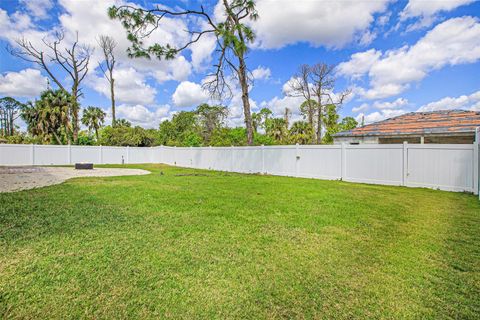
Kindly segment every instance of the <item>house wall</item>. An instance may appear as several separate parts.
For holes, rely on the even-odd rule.
[[[335,138],[334,136],[334,144],[336,145],[344,143],[349,144],[378,144],[379,142],[378,138],[376,137],[339,137]]]
[[[445,144],[471,144],[474,142],[475,138],[473,134],[472,135],[458,136],[425,136],[424,141],[424,143]]]
[[[420,136],[393,136],[383,137],[342,137],[334,138],[334,144],[342,144],[340,143],[352,144],[401,144],[406,141],[411,144],[418,144],[422,143]],[[433,136],[425,135],[423,144],[472,144],[475,139],[474,134],[470,135],[451,135],[445,136],[431,135]]]

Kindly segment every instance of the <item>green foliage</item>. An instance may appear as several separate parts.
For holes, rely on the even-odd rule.
[[[78,145],[87,145],[91,146],[92,145],[96,145],[97,140],[95,138],[92,134],[91,132],[85,131],[80,131],[78,137],[78,142],[77,140]]]
[[[339,125],[340,127],[340,131],[346,131],[351,130],[357,127],[358,126],[358,122],[352,117],[344,117]]]
[[[222,127],[223,126],[228,113],[227,107],[221,106],[211,106],[205,103],[198,106],[195,112],[197,116],[196,122],[200,128],[201,133],[204,143],[211,143],[211,137],[214,131]]]
[[[181,111],[173,116],[172,120],[167,120],[162,122],[159,127],[159,140],[161,145],[178,146],[187,146],[198,145],[198,142],[201,141],[200,134],[196,122],[196,113],[193,111]]]
[[[314,136],[314,131],[310,124],[308,122],[302,121],[295,121],[289,131],[290,137],[289,135],[289,140],[291,143],[300,144],[309,144],[311,141],[313,134]]]
[[[115,124],[115,126],[124,127],[131,127],[131,124],[128,120],[124,119],[116,119]]]
[[[106,126],[99,131],[99,137],[98,144],[102,145],[111,146],[132,146],[147,147],[152,146],[158,144],[158,138],[155,130],[147,130],[143,128],[138,126],[134,127],[130,127],[116,126],[117,127]]]
[[[0,143],[15,144],[41,144],[42,142],[38,137],[34,137],[27,133],[23,132],[15,132],[14,135],[2,137],[0,139]]]
[[[279,144],[284,144],[288,143],[288,134],[289,136],[288,126],[286,120],[283,118],[268,118],[265,122],[266,134],[275,140]]]
[[[98,142],[99,136],[98,131],[99,129],[103,124],[105,120],[106,113],[101,109],[97,107],[94,107],[90,106],[84,110],[83,113],[82,120],[81,120],[83,125],[87,126],[89,131],[90,132],[94,131],[97,140]]]
[[[259,128],[266,130],[266,123],[271,116],[273,112],[269,109],[264,107],[257,113],[252,113],[252,124],[254,128],[254,131],[257,132]]]
[[[21,116],[27,125],[28,131],[31,135],[39,137],[43,142],[48,143],[64,144],[70,142],[72,134],[71,113],[76,103],[76,99],[63,89],[57,90],[47,90],[42,93],[39,100],[37,100],[33,103],[29,103],[23,107]]]
[[[323,121],[325,125],[326,131],[321,143],[328,144],[333,143],[333,135],[339,132],[343,131],[350,130],[357,127],[358,123],[354,118],[350,117],[345,117],[339,124],[339,116],[337,112],[337,107],[334,105],[327,105],[326,110]]]
[[[11,97],[4,97],[0,99],[0,136],[13,136],[16,130],[14,122],[18,117],[22,108],[23,108],[24,104]]]

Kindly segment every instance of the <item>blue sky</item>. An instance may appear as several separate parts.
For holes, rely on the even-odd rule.
[[[335,91],[349,89],[353,91],[341,110],[342,116],[352,116],[370,122],[412,111],[428,111],[446,109],[480,110],[480,2],[469,0],[441,1],[317,1],[257,0],[259,19],[251,25],[258,36],[248,55],[247,63],[255,78],[250,94],[254,111],[266,105],[280,116],[286,106],[292,110],[294,119],[301,119],[298,109],[301,99],[287,96],[286,85],[301,64],[327,63],[336,65],[337,85]],[[116,51],[118,66],[116,71],[118,116],[146,127],[157,127],[159,122],[182,110],[189,110],[209,99],[200,87],[212,64],[212,39],[206,38],[193,48],[172,61],[131,60],[124,54],[128,44],[123,30],[116,21],[110,21],[105,10],[112,4],[122,4],[124,0],[0,0],[0,96],[13,96],[23,101],[35,99],[46,86],[46,74],[35,65],[11,56],[4,47],[15,44],[15,40],[24,37],[41,46],[42,37],[48,39],[57,28],[65,31],[65,44],[70,43],[78,30],[80,42],[95,47],[97,37],[102,34],[113,36],[119,42]],[[97,66],[101,56],[97,47],[92,58],[89,74],[83,84],[82,106],[95,105],[109,111],[108,87]],[[151,41],[179,45],[190,37],[183,31],[188,26],[198,25],[198,21],[168,19],[152,37]],[[233,98],[223,102],[230,107],[229,125],[239,125],[243,123],[239,90],[234,87]],[[199,3],[194,1],[157,1],[172,8],[199,8]],[[203,1],[203,6],[213,15],[220,16],[216,1]],[[151,2],[139,0],[138,5],[149,7]],[[60,78],[68,85],[68,79],[56,69]]]

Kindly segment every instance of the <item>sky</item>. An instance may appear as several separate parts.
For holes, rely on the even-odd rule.
[[[336,86],[334,92],[352,90],[340,110],[341,117],[350,116],[368,123],[414,111],[431,111],[447,109],[460,109],[480,111],[480,1],[466,0],[443,1],[425,0],[396,1],[390,0],[361,1],[279,0],[256,0],[259,20],[248,22],[257,36],[247,56],[247,62],[253,81],[250,91],[252,112],[268,106],[279,117],[287,107],[292,111],[292,120],[301,120],[299,106],[303,100],[288,95],[288,82],[302,64],[326,63],[335,65]],[[110,102],[108,84],[98,65],[103,55],[96,42],[100,35],[109,35],[118,42],[115,52],[117,65],[114,75],[116,80],[117,118],[124,118],[137,125],[156,129],[160,122],[183,110],[191,110],[203,102],[219,103],[211,100],[201,85],[215,62],[215,42],[212,36],[205,37],[172,60],[166,61],[129,58],[126,53],[129,44],[124,30],[118,21],[110,20],[106,10],[112,5],[126,4],[126,0],[0,0],[0,96],[12,96],[21,101],[34,101],[48,85],[46,74],[36,65],[10,55],[7,47],[15,47],[17,39],[25,38],[41,49],[43,39],[49,40],[56,31],[63,30],[66,45],[71,44],[78,33],[79,42],[94,48],[88,75],[82,84],[81,107],[96,106],[105,110],[110,121]],[[167,18],[146,42],[180,46],[190,40],[190,35],[184,30],[202,28],[204,22],[191,18]],[[216,19],[221,19],[221,8],[216,1],[181,1],[135,1],[131,4],[147,8],[160,4],[174,10],[199,9],[201,4]],[[228,125],[233,126],[244,125],[240,89],[234,86],[232,98],[221,102],[229,107]],[[69,86],[69,80],[61,70],[53,69],[65,85]]]

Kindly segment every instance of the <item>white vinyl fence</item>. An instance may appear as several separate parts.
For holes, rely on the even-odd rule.
[[[262,173],[276,175],[348,181],[387,185],[397,185],[413,187],[426,187],[450,191],[464,191],[478,194],[479,144],[450,145],[446,144],[404,144],[387,145],[370,144],[360,145],[330,145],[326,146],[308,145],[281,146],[231,147],[154,147],[148,148],[83,146],[0,145],[0,165],[64,165],[79,162],[91,162],[97,164],[163,163],[177,166],[244,173]]]

